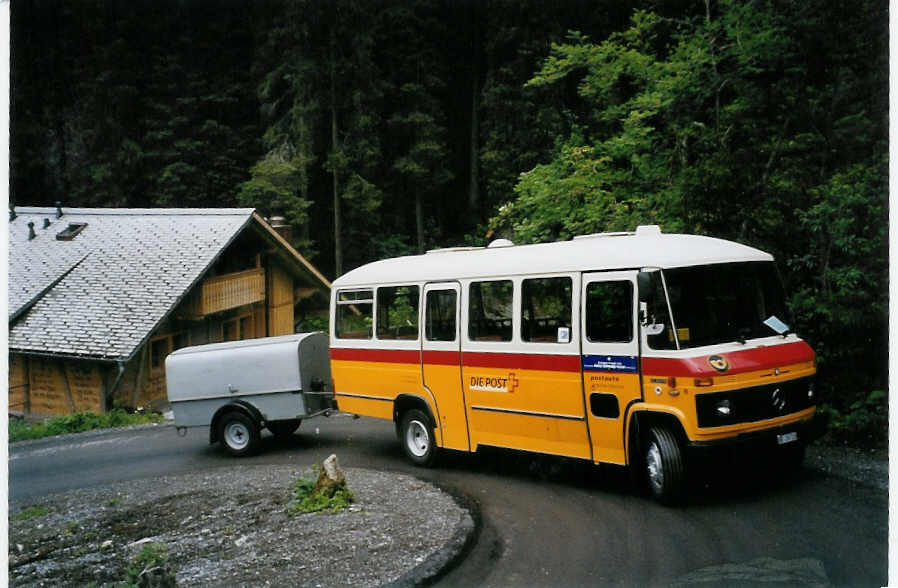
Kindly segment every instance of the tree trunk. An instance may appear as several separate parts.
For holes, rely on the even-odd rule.
[[[341,218],[339,191],[339,181],[337,165],[337,161],[332,161],[334,225],[335,278],[342,275],[343,258],[342,253]],[[338,141],[336,100],[335,79],[335,43],[334,32],[332,27],[330,38],[330,98],[332,153],[337,154],[339,150]]]
[[[416,225],[417,247],[419,254],[423,254],[425,250],[424,221],[423,216],[423,209],[420,190],[416,189],[415,192],[415,217]]]
[[[479,65],[480,57],[478,27],[475,12],[476,8],[472,5],[472,59],[471,102],[470,143],[469,145],[470,155],[469,194],[468,206],[469,212],[476,214],[479,210],[480,203],[479,184],[479,121],[478,117],[479,105]]]

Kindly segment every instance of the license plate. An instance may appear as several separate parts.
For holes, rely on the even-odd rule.
[[[798,436],[797,432],[789,432],[791,433],[779,434],[777,436],[777,441],[779,445],[783,445],[789,443],[794,442],[798,440]]]

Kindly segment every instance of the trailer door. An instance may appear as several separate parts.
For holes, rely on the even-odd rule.
[[[459,330],[460,316],[460,284],[456,282],[426,283],[423,293],[424,330],[422,340],[422,375],[424,384],[430,391],[436,401],[442,435],[442,446],[453,449],[470,450],[469,438],[461,378],[461,359]]]
[[[638,359],[636,271],[590,273],[582,275],[581,320],[583,388],[594,461],[625,465],[624,420],[627,406],[633,400],[641,397]]]

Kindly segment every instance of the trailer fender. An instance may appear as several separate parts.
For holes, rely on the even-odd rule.
[[[265,420],[261,412],[251,403],[241,400],[235,400],[224,405],[217,410],[211,421],[209,434],[210,444],[213,444],[219,441],[218,434],[219,422],[224,415],[233,411],[240,412],[251,418],[259,428],[265,427]]]

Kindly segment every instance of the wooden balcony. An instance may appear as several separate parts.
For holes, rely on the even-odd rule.
[[[250,270],[213,277],[203,281],[186,301],[182,314],[187,318],[199,319],[210,314],[258,302],[265,301],[265,272],[263,268],[255,268]]]

